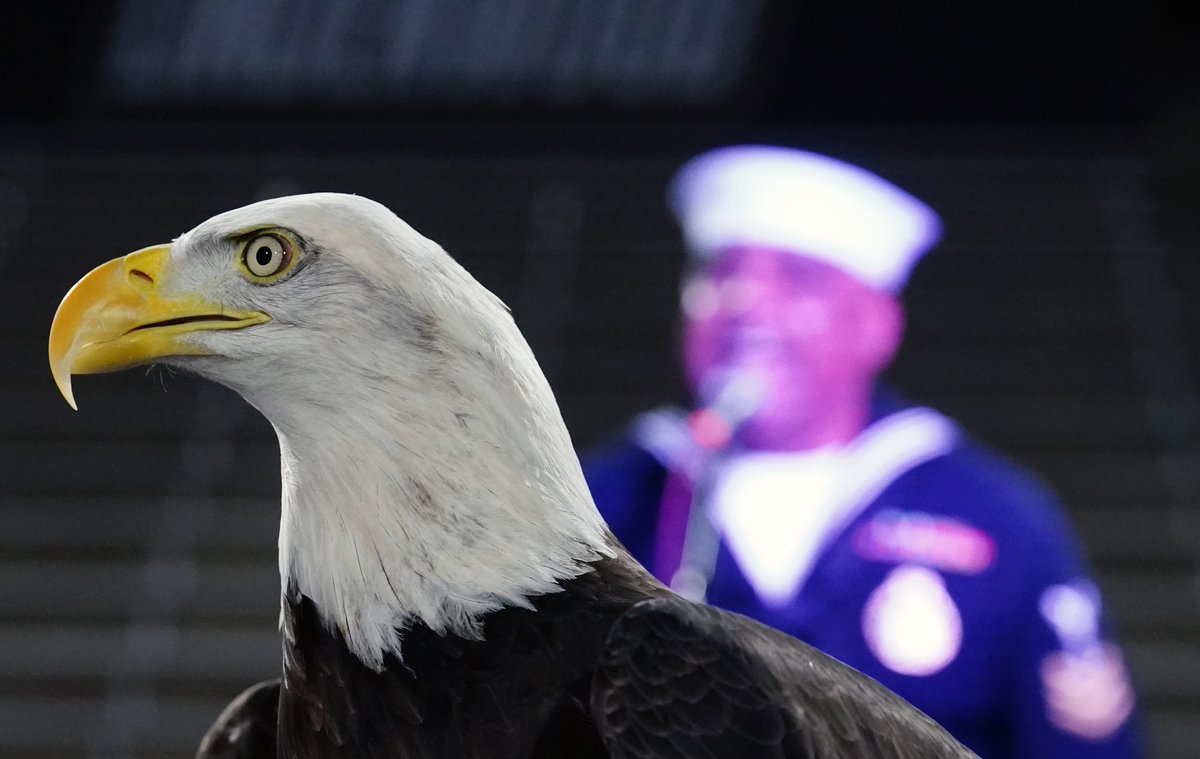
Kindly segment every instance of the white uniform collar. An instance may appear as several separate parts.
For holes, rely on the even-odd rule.
[[[873,423],[848,445],[798,453],[753,453],[732,457],[721,474],[709,512],[737,562],[763,602],[778,607],[795,599],[821,551],[905,472],[952,449],[959,435],[953,422],[930,408],[918,407],[894,413]]]

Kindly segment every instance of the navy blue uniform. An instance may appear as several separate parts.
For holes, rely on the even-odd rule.
[[[1122,759],[1138,755],[1132,710],[1133,696],[1119,648],[1106,636],[1098,596],[1064,512],[1045,488],[1011,464],[958,436],[950,446],[900,473],[828,535],[794,597],[784,604],[764,602],[723,539],[707,595],[709,603],[746,615],[801,638],[883,683],[930,715],[984,759]],[[656,458],[628,437],[584,458],[584,469],[596,502],[617,536],[645,564],[653,568],[666,469]]]

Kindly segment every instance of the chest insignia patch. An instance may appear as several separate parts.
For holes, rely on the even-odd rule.
[[[860,557],[872,561],[891,563],[918,563],[950,573],[969,575],[981,573],[993,564],[997,555],[995,540],[987,533],[960,520],[914,511],[885,510],[857,528],[852,537],[853,548]]]
[[[892,570],[870,595],[863,610],[862,627],[864,638],[876,658],[892,671],[909,676],[928,676],[939,672],[954,660],[962,645],[962,618],[941,577],[936,571],[917,565],[901,565]]]

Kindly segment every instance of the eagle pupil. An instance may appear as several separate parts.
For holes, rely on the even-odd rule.
[[[267,246],[263,246],[258,249],[257,250],[255,255],[257,264],[265,267],[271,262],[273,255],[273,251]]]

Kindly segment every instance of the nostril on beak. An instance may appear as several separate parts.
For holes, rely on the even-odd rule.
[[[137,269],[133,269],[129,271],[129,276],[143,280],[146,284],[154,284],[154,279],[149,274]]]

